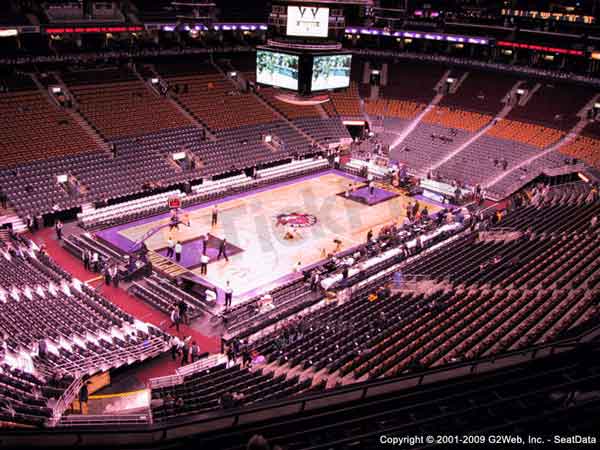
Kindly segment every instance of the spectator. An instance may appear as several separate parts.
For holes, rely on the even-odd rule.
[[[236,354],[235,350],[233,345],[229,345],[226,352],[227,358],[227,366],[229,366],[235,364]]]
[[[181,344],[182,344],[180,339],[176,336],[173,336],[170,341],[170,347],[172,359],[174,362],[177,358],[177,354],[178,355]]]
[[[91,269],[90,268],[90,261],[91,255],[89,250],[88,249],[84,249],[82,253],[82,259],[84,264],[84,268],[87,270]]]
[[[187,314],[188,306],[186,302],[182,299],[180,299],[177,304],[177,306],[179,314],[181,321],[184,325],[188,323],[188,318]]]
[[[181,366],[183,366],[190,363],[190,357],[191,349],[189,343],[184,341],[182,349],[182,353]]]
[[[94,251],[92,254],[91,260],[92,266],[92,270],[97,273],[99,270],[99,256],[98,252]]]
[[[176,306],[172,308],[170,316],[171,322],[172,322],[169,328],[171,328],[174,326],[176,327],[176,331],[179,332],[180,330],[179,328],[181,319],[178,308]]]
[[[251,353],[250,349],[247,344],[242,351],[242,368],[245,368],[249,367],[252,361]]]
[[[200,356],[200,348],[197,344],[196,341],[193,341],[191,347],[191,362],[194,363]]]
[[[63,224],[60,219],[56,221],[55,228],[56,236],[58,240],[62,240],[62,236]]]
[[[104,273],[105,285],[109,286],[111,283],[111,279],[110,268],[107,263],[104,268],[103,271]]]
[[[80,390],[79,395],[80,408],[81,414],[82,414],[86,415],[88,411],[88,403],[89,397],[88,386],[89,382],[87,381],[85,382],[84,382]]]
[[[112,279],[114,287],[118,289],[120,278],[118,267],[115,263],[114,265],[111,266],[110,271],[110,275]]]

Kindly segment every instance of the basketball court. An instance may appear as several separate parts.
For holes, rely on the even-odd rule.
[[[207,254],[210,259],[206,280],[220,288],[229,281],[236,297],[271,284],[293,273],[296,266],[305,267],[324,259],[326,255],[354,247],[365,242],[367,232],[372,229],[376,236],[381,227],[395,221],[400,224],[404,220],[406,204],[415,200],[378,186],[371,198],[360,188],[364,186],[364,180],[338,171],[331,170],[317,174],[232,196],[224,199],[185,209],[190,226],[180,224],[177,230],[170,231],[168,226],[162,228],[145,241],[149,249],[165,255],[169,236],[183,244],[183,251],[179,265],[200,276],[199,262],[202,250],[201,237],[208,234]],[[169,223],[169,213],[98,232],[100,237],[126,250],[153,228]],[[222,257],[217,259],[219,246],[224,238],[227,243],[228,262]],[[212,206],[218,202],[219,211],[217,226],[211,227]],[[345,193],[352,184],[356,186],[363,201]],[[438,211],[439,206],[419,200],[422,205],[427,204],[430,213]]]

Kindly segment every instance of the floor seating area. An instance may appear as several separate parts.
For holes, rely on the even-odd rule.
[[[89,233],[84,233],[80,234],[72,234],[63,238],[63,244],[64,248],[83,261],[83,252],[87,250],[92,253],[98,253],[99,257],[104,261],[112,260],[117,261],[122,261],[124,255],[113,248],[107,245],[95,238]]]
[[[111,226],[120,223],[124,220],[129,222],[164,210],[170,197],[180,197],[185,195],[179,190],[173,190],[165,192],[100,208],[90,209],[78,214],[78,222],[81,227],[88,229]]]
[[[146,278],[142,281],[134,281],[129,290],[129,291],[163,313],[169,315],[173,309],[182,300],[186,303],[188,308],[187,312],[188,320],[192,320],[204,317],[207,311],[214,305],[214,301],[207,300],[206,297],[193,296],[177,287],[172,283],[156,274],[154,274],[150,277]]]
[[[270,181],[279,179],[283,177],[289,177],[290,174],[297,175],[307,174],[321,169],[325,169],[329,167],[329,163],[327,159],[319,158],[306,158],[308,159],[297,160],[289,163],[263,169],[257,171],[259,178],[264,181]]]
[[[211,180],[204,180],[202,184],[192,186],[192,194],[188,195],[183,198],[183,204],[218,198],[238,192],[250,190],[275,181],[299,176],[320,171],[329,167],[329,162],[325,159],[318,159],[308,158],[284,163],[261,169],[257,169],[257,176],[253,178],[243,174],[234,175],[226,178]]]

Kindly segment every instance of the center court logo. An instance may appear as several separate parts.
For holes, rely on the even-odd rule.
[[[310,227],[316,224],[317,220],[316,216],[311,214],[301,213],[286,213],[280,214],[276,217],[277,220],[276,225],[290,226],[294,228],[301,228]]]

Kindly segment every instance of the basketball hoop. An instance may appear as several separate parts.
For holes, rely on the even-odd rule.
[[[168,207],[171,209],[177,209],[181,208],[181,199],[177,196],[172,196],[168,198]]]

